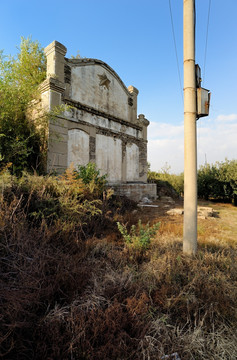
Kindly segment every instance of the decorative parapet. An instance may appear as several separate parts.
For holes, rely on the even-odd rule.
[[[139,92],[138,89],[131,85],[128,88],[129,93],[130,93],[132,97],[131,101],[132,100],[130,105],[132,106],[131,121],[134,123],[138,122],[137,121],[137,97]]]
[[[64,56],[66,55],[67,49],[64,45],[59,42],[55,40],[56,41],[54,41],[47,46],[44,50],[44,51],[46,55],[47,56],[52,53],[57,52],[55,53],[59,53]]]
[[[128,90],[132,95],[136,95],[136,97],[139,93],[139,90],[135,87],[131,85],[129,87],[128,85]]]
[[[71,59],[65,58],[66,65],[69,65],[71,68],[79,66],[91,66],[96,65],[100,66],[110,73],[113,77],[117,79],[121,86],[128,95],[129,95],[130,92],[114,69],[113,69],[106,63],[100,60],[91,58],[73,59]]]
[[[150,123],[145,117],[144,114],[139,114],[138,117],[138,124],[143,127],[142,128],[143,130],[142,129],[143,139],[146,140],[147,140],[147,128]]]
[[[138,116],[139,122],[141,122],[143,126],[149,127],[147,126],[151,123],[146,119],[144,114],[139,114]]]
[[[67,50],[67,48],[62,44],[57,41],[54,41],[46,47],[44,51],[47,59],[47,78],[54,77],[56,77],[59,81],[64,82],[64,62],[65,64],[64,58],[66,54]]]

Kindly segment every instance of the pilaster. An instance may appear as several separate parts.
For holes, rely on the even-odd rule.
[[[66,47],[57,41],[54,41],[45,48],[45,52],[47,63],[47,76],[45,81],[40,85],[42,103],[43,107],[46,111],[52,111],[56,107],[62,105],[62,94],[64,94],[66,87],[64,77],[64,70],[65,56],[67,51]],[[67,124],[64,120],[57,118],[57,122],[53,121],[54,122],[49,121],[49,138],[48,147],[47,170],[50,171],[55,170],[60,173],[60,172],[64,171],[67,166],[67,147],[68,137]],[[51,129],[53,125],[54,130]]]
[[[46,56],[47,64],[47,77],[45,81],[41,84],[40,88],[42,96],[43,107],[47,110],[52,110],[56,106],[60,106],[61,104],[62,95],[65,91],[66,87],[64,81],[64,70],[65,56],[67,51],[66,47],[57,41],[54,41],[46,47],[44,51]]]
[[[145,117],[143,114],[139,114],[138,117],[138,122],[141,127],[142,125],[142,134],[143,140],[147,141],[147,128],[150,123]]]
[[[133,86],[130,85],[128,88],[128,90],[132,97],[133,103],[131,107],[131,114],[130,118],[132,123],[136,123],[137,121],[137,97],[139,92],[138,89]]]
[[[66,54],[67,50],[66,47],[57,41],[54,41],[46,47],[44,51],[47,59],[47,78],[53,77],[60,81],[64,84],[64,62],[65,62],[64,58]]]
[[[56,106],[60,106],[61,104],[62,94],[64,93],[65,89],[66,88],[64,83],[55,78],[50,77],[45,80],[40,86],[41,96],[43,108],[47,111],[54,110],[52,109]]]

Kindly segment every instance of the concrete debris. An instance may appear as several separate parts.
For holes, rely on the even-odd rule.
[[[198,207],[197,210],[198,218],[202,219],[206,219],[212,217],[218,217],[218,212],[213,209],[214,208],[204,207]],[[182,215],[184,214],[184,210],[180,208],[174,208],[167,211],[168,216],[169,215],[173,215],[171,216],[178,215]]]
[[[160,359],[164,360],[166,359],[169,360],[181,360],[181,359],[176,351],[175,353],[173,353],[170,355],[165,355]]]
[[[205,219],[209,217],[216,217],[218,216],[218,212],[213,209],[214,208],[204,207],[198,207],[198,217],[202,219]]]
[[[144,208],[142,207],[147,207],[158,208],[159,206],[160,205],[156,205],[144,204],[139,203],[138,206]]]
[[[148,197],[143,197],[141,201],[141,203],[146,204],[151,204],[152,203],[152,199],[151,201]]]
[[[173,208],[175,209],[168,210],[167,213],[169,215],[182,215],[184,214],[184,210],[179,208]]]

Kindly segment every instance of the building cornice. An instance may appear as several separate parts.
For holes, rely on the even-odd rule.
[[[50,77],[46,79],[39,87],[40,92],[43,93],[50,90],[55,91],[62,94],[63,93],[64,93],[66,86],[65,88],[65,84],[55,78],[51,77]]]
[[[135,129],[139,131],[142,131],[142,127],[140,126],[114,116],[98,110],[92,107],[87,106],[79,102],[71,100],[71,99],[64,98],[64,102],[68,105],[87,112],[98,116],[103,117],[109,120],[112,120],[121,124]]]

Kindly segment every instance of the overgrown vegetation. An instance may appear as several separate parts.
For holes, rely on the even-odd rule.
[[[100,171],[96,168],[96,164],[94,163],[88,163],[85,167],[85,165],[78,166],[78,170],[74,173],[77,179],[81,179],[84,184],[89,186],[92,192],[95,194],[95,190],[98,196],[100,196],[100,195],[105,189],[107,182],[107,176],[105,175],[100,175]]]
[[[184,177],[183,173],[179,174],[180,175],[172,174],[170,172],[170,167],[166,164],[161,170],[160,172],[149,171],[148,174],[148,182],[152,182],[157,184],[157,190],[158,194],[171,196],[174,198],[183,195],[184,187]]]
[[[117,222],[118,229],[121,234],[122,235],[126,245],[127,245],[129,249],[136,249],[142,252],[150,248],[151,244],[151,241],[155,236],[159,228],[160,224],[160,223],[155,224],[151,227],[148,222],[146,225],[142,225],[141,220],[139,220],[137,225],[132,225],[129,233],[126,226],[127,225],[122,224],[119,222]]]
[[[207,164],[199,169],[198,174],[198,191],[199,197],[207,200],[210,199],[220,200],[229,202],[233,201],[237,207],[237,160],[230,160],[232,161],[226,159],[224,162],[217,162],[211,165]]]
[[[182,241],[177,229],[179,225],[163,223],[155,236],[158,225],[145,226],[142,222],[143,212],[138,210],[131,218],[132,204],[116,197],[104,189],[98,190],[95,179],[97,172],[96,168],[90,181],[84,179],[71,168],[61,177],[29,175],[25,173],[18,179],[6,171],[0,174],[0,231],[2,258],[1,295],[2,324],[1,355],[4,360],[20,359],[101,360],[113,359],[156,360],[177,351],[182,360],[199,359],[236,360],[236,297],[236,237],[220,239],[222,231],[217,218],[199,224],[201,238],[196,258],[185,257],[182,252]],[[128,247],[117,228],[117,222],[127,224],[126,229],[135,229],[126,233],[131,240],[145,238],[140,247]],[[236,208],[232,207],[232,219],[237,218]],[[122,212],[127,207],[128,213]]]
[[[38,118],[37,121],[33,121],[27,117],[27,111],[32,100],[39,98],[38,85],[46,78],[46,62],[43,50],[37,41],[33,42],[30,38],[26,39],[22,38],[20,48],[16,57],[4,56],[3,51],[0,52],[0,169],[10,163],[10,170],[15,174],[20,175],[24,169],[32,170],[34,169],[43,170],[44,166],[46,146],[45,117]]]
[[[229,160],[227,159],[223,162],[217,162],[214,164],[207,164],[199,168],[198,173],[198,196],[200,199],[211,200],[215,200],[227,202],[232,202],[237,206],[237,160]],[[157,183],[158,194],[171,196],[175,198],[176,196],[181,195],[182,197],[184,190],[184,177],[183,173],[176,175],[169,172],[170,168],[166,165],[161,172],[153,172],[149,171],[148,176],[148,181]]]
[[[26,172],[19,178],[16,177],[7,172],[1,173],[1,182],[0,187],[1,188],[5,209],[13,203],[17,204],[14,215],[21,211],[24,215],[31,226],[42,229],[52,227],[59,228],[58,233],[62,232],[63,236],[75,233],[79,238],[87,236],[91,232],[93,232],[97,222],[102,222],[101,215],[105,215],[106,205],[113,193],[110,189],[105,189],[104,177],[100,177],[95,169],[93,177],[90,164],[89,164],[91,179],[88,183],[85,178],[82,178],[80,172],[75,171],[72,167],[67,169],[63,175],[57,176],[45,176],[31,175]],[[83,230],[85,226],[87,233]]]

